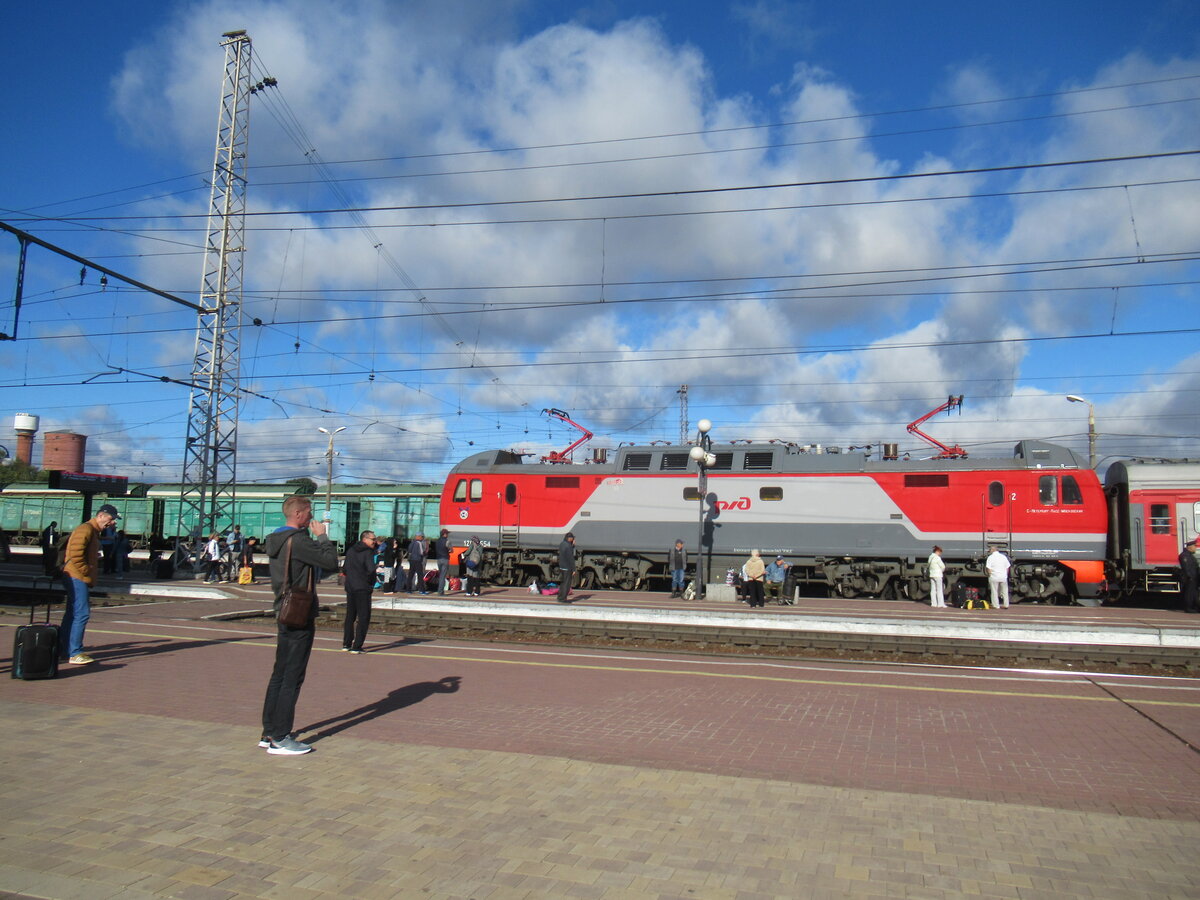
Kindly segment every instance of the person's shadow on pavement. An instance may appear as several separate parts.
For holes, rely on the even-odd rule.
[[[299,732],[307,735],[304,742],[312,743],[422,701],[434,694],[458,692],[462,676],[448,676],[432,682],[418,682],[394,690],[378,700],[347,712],[310,725]]]

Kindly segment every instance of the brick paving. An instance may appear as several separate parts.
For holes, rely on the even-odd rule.
[[[87,642],[99,665],[67,669],[56,682],[17,682],[6,678],[9,631],[0,629],[0,711],[6,777],[0,789],[0,891],[39,897],[729,897],[1200,897],[1200,752],[1200,683],[1183,681],[1011,674],[950,678],[935,670],[769,663],[400,640],[376,635],[366,656],[341,654],[339,634],[321,633],[298,715],[318,750],[301,758],[271,757],[253,747],[272,643],[270,628],[201,618],[220,602],[180,602],[95,611]]]

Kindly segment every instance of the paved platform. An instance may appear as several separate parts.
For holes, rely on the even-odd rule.
[[[666,625],[751,628],[769,631],[792,630],[832,634],[897,636],[1043,644],[1180,648],[1200,650],[1200,616],[1189,616],[1178,610],[1127,606],[1087,607],[1022,603],[1003,610],[934,609],[908,601],[800,597],[794,605],[751,609],[739,602],[720,600],[684,601],[660,592],[574,590],[571,604],[558,604],[553,597],[534,595],[521,588],[486,587],[482,597],[374,593],[375,608],[456,613],[478,612],[504,616],[573,620],[598,620]],[[267,584],[244,587],[231,584],[210,585],[191,579],[164,581],[149,578],[142,569],[121,577],[102,578],[99,589],[136,596],[229,601],[231,611],[259,612],[271,601]],[[0,584],[28,584],[28,567],[0,567]],[[322,588],[322,602],[335,605],[345,601],[335,582],[328,578]]]
[[[320,632],[299,710],[299,725],[317,750],[300,758],[272,757],[255,748],[259,707],[273,653],[270,626],[209,618],[259,600],[238,596],[97,608],[87,633],[96,666],[67,668],[56,681],[22,682],[6,678],[10,628],[0,632],[0,717],[6,778],[0,788],[0,891],[39,898],[195,897],[672,898],[888,897],[1135,898],[1200,896],[1200,681],[1034,672],[949,672],[933,667],[736,660],[370,637],[366,656],[340,653],[340,634]]]

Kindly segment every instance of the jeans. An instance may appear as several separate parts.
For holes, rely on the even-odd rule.
[[[574,569],[570,569],[561,571],[561,579],[559,585],[557,597],[558,602],[567,602],[571,587],[571,583],[574,573]]]
[[[672,570],[672,591],[680,591],[684,590],[686,585],[685,578],[685,570],[682,568]]]
[[[65,611],[60,631],[65,641],[64,645],[67,657],[75,656],[82,653],[84,632],[90,616],[89,586],[84,582],[64,574],[62,581],[66,592]]]
[[[315,635],[315,627],[292,628],[279,623],[274,668],[269,681],[264,702],[262,722],[264,736],[278,741],[288,736],[294,731],[295,708],[304,679]]]
[[[409,592],[414,593],[418,592],[423,593],[427,593],[424,580],[425,570],[425,560],[415,561],[410,560],[408,578]]]
[[[438,582],[438,593],[445,593],[448,589],[449,567],[449,560],[442,560],[437,560]]]
[[[344,624],[343,641],[343,646],[358,650],[362,649],[370,621],[372,607],[371,603],[372,593],[371,589],[348,591]]]

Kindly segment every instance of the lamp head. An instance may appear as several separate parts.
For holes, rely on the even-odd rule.
[[[701,419],[697,424],[698,431],[703,434],[707,434],[712,428],[712,424],[710,420],[706,419]]]
[[[699,463],[706,455],[706,454],[703,448],[698,446],[694,446],[689,450],[689,455],[691,459]]]
[[[1075,395],[1066,395],[1066,399],[1071,402],[1079,402],[1084,403],[1088,402],[1083,398]]]

